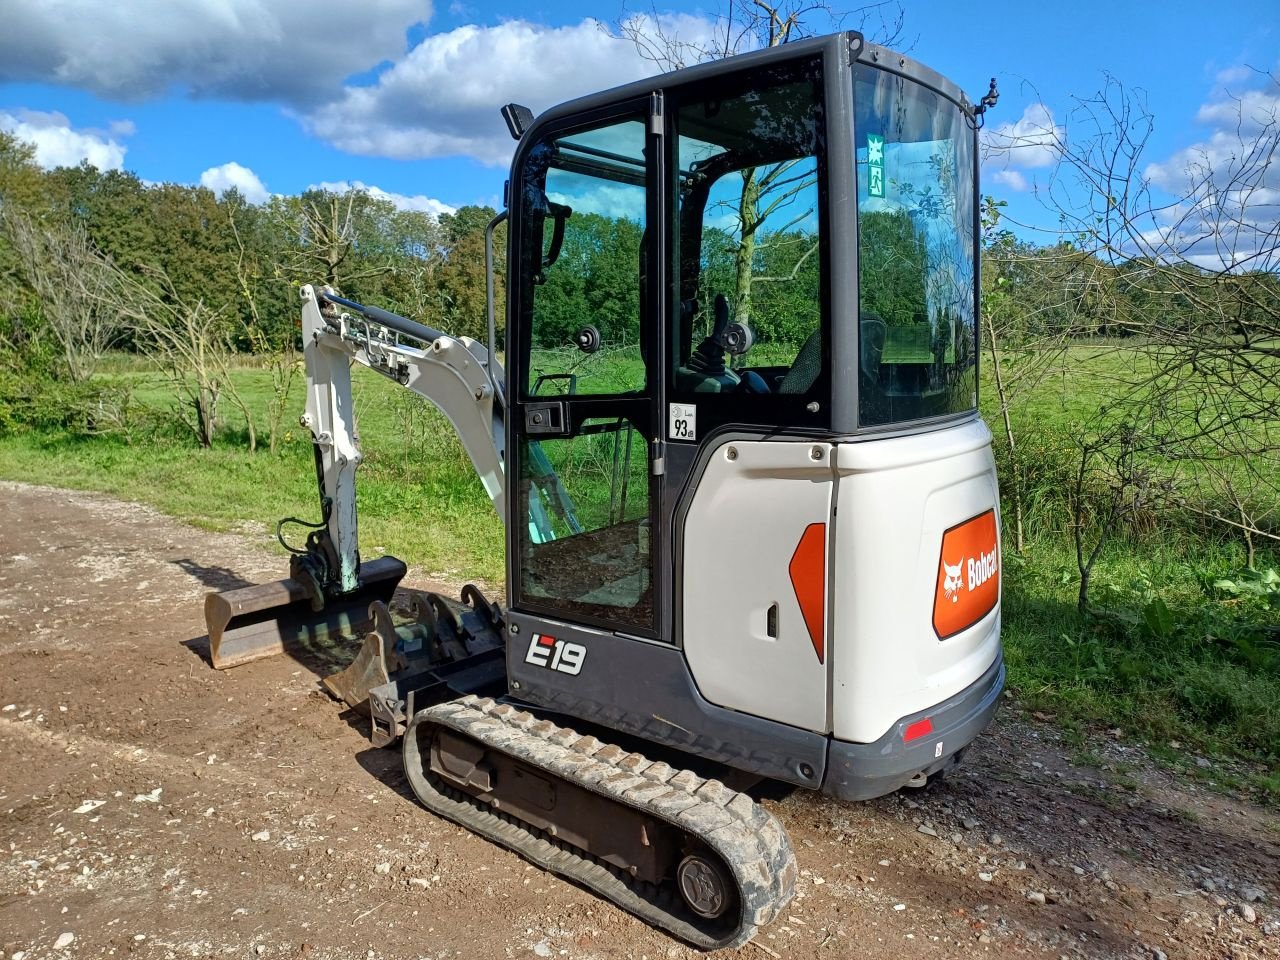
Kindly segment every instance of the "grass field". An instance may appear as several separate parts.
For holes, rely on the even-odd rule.
[[[272,528],[280,517],[293,516],[315,521],[319,516],[310,432],[296,426],[302,405],[303,379],[295,378],[278,452],[270,455],[263,435],[257,454],[247,451],[242,418],[224,402],[227,425],[212,449],[202,450],[170,424],[166,413],[174,403],[169,387],[157,376],[139,371],[112,374],[109,379],[128,382],[141,413],[132,436],[92,436],[50,431],[0,437],[0,477],[106,492],[152,505],[166,513],[208,529],[234,529],[246,524]],[[400,388],[363,368],[354,370],[359,435],[365,458],[359,474],[360,540],[368,556],[386,550],[436,576],[502,581],[504,541],[501,525],[450,426],[440,414]],[[252,410],[265,411],[273,396],[270,374],[264,369],[245,368],[235,372],[237,388]]]
[[[1148,529],[1120,537],[1107,549],[1094,575],[1094,599],[1102,615],[1083,617],[1076,612],[1076,570],[1067,512],[1061,502],[1064,452],[1096,414],[1106,382],[1133,359],[1116,350],[1084,347],[1074,350],[1064,370],[1021,399],[1017,422],[1039,478],[1032,487],[1038,499],[1028,505],[1028,548],[1021,554],[1005,549],[1005,642],[1012,686],[1036,709],[1056,714],[1069,729],[1097,725],[1146,737],[1156,751],[1198,773],[1191,750],[1240,760],[1230,779],[1280,803],[1280,710],[1280,634],[1280,594],[1265,587],[1226,591],[1221,582],[1244,583],[1245,550],[1234,538],[1207,536],[1158,517]],[[205,529],[272,529],[281,516],[318,519],[310,436],[295,425],[301,406],[301,378],[296,381],[278,452],[247,452],[242,425],[224,402],[227,428],[212,449],[202,450],[172,425],[172,396],[163,381],[128,361],[116,360],[105,379],[130,385],[137,412],[130,435],[85,436],[63,431],[24,432],[0,437],[0,477],[104,492],[147,503]],[[449,425],[433,409],[387,381],[358,367],[355,376],[360,434],[365,458],[360,474],[360,537],[365,556],[391,552],[432,576],[500,583],[503,578],[503,530]],[[273,396],[268,371],[246,367],[235,374],[237,387],[253,410],[264,411]],[[1280,556],[1264,551],[1257,560],[1260,569],[1280,567]]]

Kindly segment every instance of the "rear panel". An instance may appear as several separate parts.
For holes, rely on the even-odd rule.
[[[1000,654],[1000,566],[998,494],[989,430],[980,420],[918,435],[836,445],[834,453],[837,490],[832,559],[832,732],[838,740],[867,743],[882,737],[898,719],[929,708],[964,690],[986,672]]]

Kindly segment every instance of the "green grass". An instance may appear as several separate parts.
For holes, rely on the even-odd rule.
[[[1240,765],[1229,778],[1218,774],[1217,783],[1246,787],[1273,803],[1280,803],[1275,763],[1280,756],[1280,713],[1273,708],[1280,693],[1280,638],[1262,632],[1276,625],[1275,610],[1217,595],[1210,584],[1224,572],[1239,569],[1245,561],[1240,545],[1176,537],[1169,544],[1150,538],[1126,538],[1113,545],[1095,572],[1096,615],[1082,616],[1076,610],[1075,561],[1067,542],[1039,541],[1020,558],[1006,550],[1003,639],[1011,683],[1028,709],[1052,712],[1067,729],[1116,728],[1150,742],[1155,757],[1180,768],[1196,770],[1184,762],[1195,753],[1235,759]],[[1161,605],[1173,615],[1166,621],[1143,617],[1146,609]]]
[[[212,449],[201,449],[172,426],[165,413],[174,403],[168,384],[153,374],[137,371],[114,374],[113,379],[128,380],[143,412],[131,436],[83,436],[68,432],[21,433],[0,438],[0,478],[105,492],[152,505],[167,514],[209,529],[234,529],[247,524],[273,530],[277,519],[291,515],[314,521],[319,517],[310,434],[296,426],[297,412],[290,413],[277,454],[267,452],[265,435],[256,454],[245,449],[243,421],[223,402],[228,425]],[[365,557],[388,551],[434,576],[501,582],[504,576],[504,530],[444,416],[377,375],[358,368],[354,379],[364,463],[359,472],[360,539]],[[252,410],[264,411],[272,396],[270,373],[248,367],[234,372],[235,383]],[[297,379],[288,409],[300,410],[303,387]],[[264,418],[259,415],[259,430],[265,434]]]
[[[1143,528],[1125,533],[1108,546],[1094,574],[1093,598],[1103,615],[1084,618],[1076,612],[1076,572],[1063,486],[1070,474],[1074,437],[1089,426],[1108,382],[1134,360],[1120,350],[1084,347],[1073,350],[1064,373],[1042,382],[1024,401],[1017,421],[1028,468],[1028,548],[1018,556],[1006,537],[1004,639],[1011,685],[1030,708],[1053,713],[1083,756],[1091,729],[1118,727],[1149,742],[1154,755],[1197,776],[1190,751],[1234,759],[1229,773],[1215,779],[1280,804],[1280,709],[1280,635],[1260,632],[1280,619],[1257,595],[1225,595],[1212,584],[1244,567],[1244,550],[1238,541],[1187,527],[1180,517],[1156,516]],[[234,372],[235,385],[258,416],[260,451],[246,450],[243,425],[225,399],[226,430],[212,449],[202,450],[173,425],[171,388],[132,359],[112,358],[103,382],[131,388],[135,413],[128,436],[85,436],[69,431],[26,432],[0,437],[0,477],[103,492],[142,502],[203,529],[272,529],[281,516],[318,519],[310,436],[296,425],[303,385],[297,378],[278,452],[267,452],[265,412],[273,396],[270,371],[249,365]],[[354,379],[364,462],[359,475],[360,537],[365,556],[393,553],[430,576],[500,583],[504,576],[504,531],[452,431],[442,415],[395,385],[359,367]],[[559,471],[595,471],[602,500],[581,503],[583,511],[607,508],[611,435],[547,448]],[[601,366],[597,356],[583,362],[583,387],[594,378],[634,381],[641,361],[631,355],[616,370]],[[1275,551],[1259,556],[1259,565],[1280,567]],[[987,384],[984,405],[994,394]]]

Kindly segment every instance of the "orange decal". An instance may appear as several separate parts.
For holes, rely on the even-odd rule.
[[[825,611],[826,552],[824,523],[812,523],[807,526],[790,560],[789,572],[795,594],[814,648],[820,663],[824,662],[825,633],[824,629]]]
[[[933,626],[939,639],[946,639],[970,627],[989,613],[998,602],[1000,586],[1000,561],[999,540],[994,510],[990,510],[947,530],[943,535],[935,595]]]

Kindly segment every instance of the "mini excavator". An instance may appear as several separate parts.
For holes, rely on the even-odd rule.
[[[321,516],[293,552],[288,579],[207,596],[211,658],[218,669],[348,635],[364,638],[354,662],[324,682],[339,698],[368,708],[375,745],[401,744],[408,782],[424,806],[705,950],[741,945],[778,915],[792,896],[798,866],[783,826],[743,789],[767,779],[855,801],[925,784],[954,766],[993,716],[1004,683],[998,491],[989,430],[978,415],[978,131],[996,85],[976,105],[940,74],[852,33],[838,33],[680,70],[564,104],[537,116],[513,103],[502,110],[516,145],[504,206],[485,234],[489,300],[487,343],[454,336],[318,286],[302,287],[302,336]],[[359,560],[355,481],[360,458],[350,370],[358,362],[436,404],[455,429],[506,531],[506,604],[494,604],[469,585],[459,601],[411,591],[407,616],[388,607],[406,566],[394,557]],[[507,223],[505,344],[498,362],[493,239]]]

